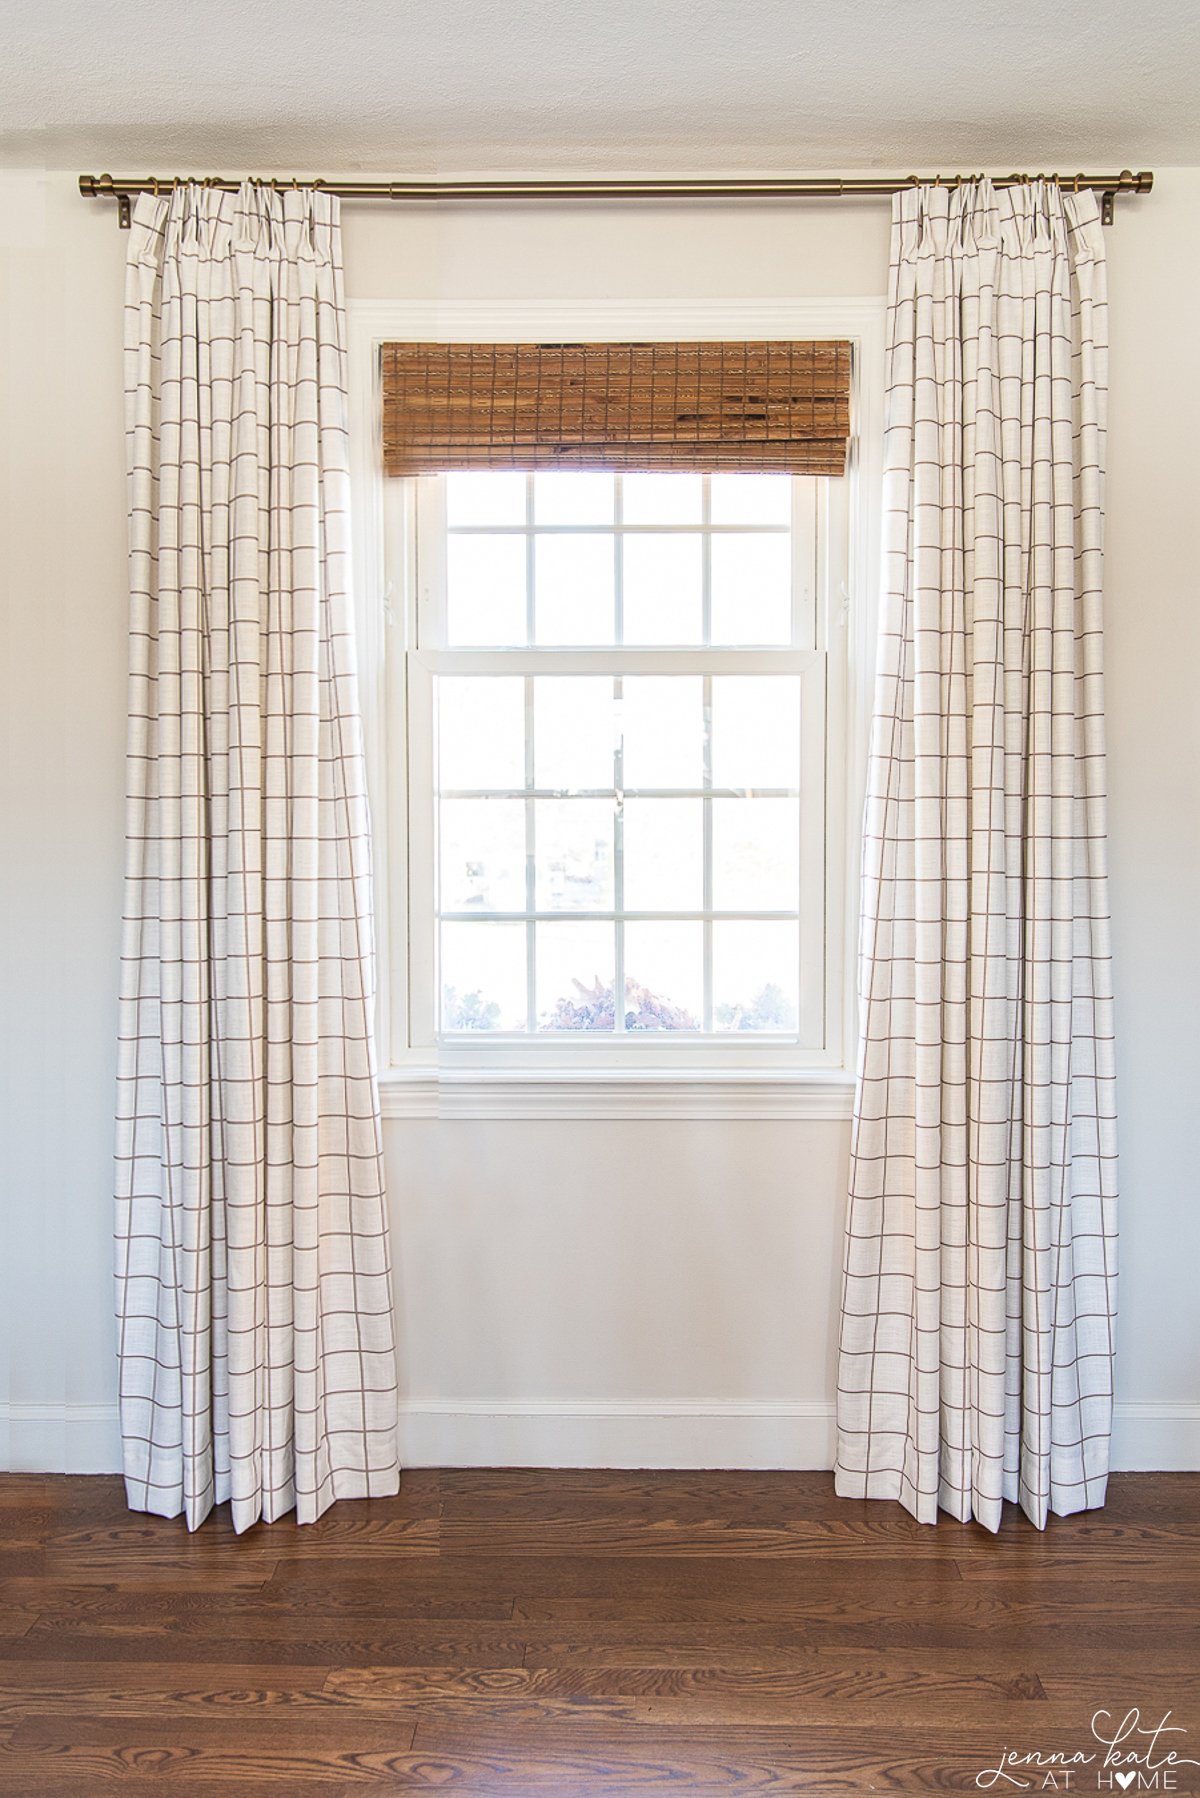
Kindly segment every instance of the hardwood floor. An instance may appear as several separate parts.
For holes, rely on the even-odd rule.
[[[303,1531],[288,1521],[235,1537],[223,1512],[190,1538],[182,1524],[127,1513],[117,1479],[0,1476],[0,1792],[88,1797],[120,1783],[139,1795],[334,1798],[370,1791],[445,1791],[461,1797],[910,1791],[1200,1792],[1200,1716],[1200,1475],[1117,1475],[1105,1511],[1054,1521],[1043,1535],[1012,1514],[997,1539],[950,1521],[922,1529],[894,1505],[836,1502],[828,1474],[412,1471],[398,1500],[343,1504]],[[1091,1720],[1102,1710],[1110,1737],[1131,1710],[1149,1731],[1168,1713],[1180,1735],[1127,1736],[1107,1768]],[[1006,1750],[1037,1760],[999,1766]]]

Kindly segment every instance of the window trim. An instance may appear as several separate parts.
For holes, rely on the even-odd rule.
[[[884,300],[859,297],[818,300],[523,302],[352,301],[349,305],[350,442],[354,511],[355,593],[367,775],[374,827],[378,978],[376,1029],[385,1117],[847,1117],[853,1088],[857,1014],[852,963],[857,927],[859,834],[871,685],[880,527]],[[844,495],[849,506],[847,594],[836,626],[847,630],[844,703],[830,705],[826,760],[831,780],[844,768],[845,853],[830,870],[826,925],[841,984],[840,1050],[800,1067],[773,1057],[753,1063],[755,1047],[741,1048],[735,1065],[713,1061],[715,1045],[671,1044],[671,1067],[631,1067],[627,1048],[618,1066],[565,1067],[560,1044],[551,1044],[547,1061],[522,1044],[520,1066],[431,1065],[431,1050],[407,1043],[406,955],[394,955],[389,940],[396,896],[408,885],[408,849],[403,800],[408,788],[406,718],[389,703],[389,688],[416,603],[412,568],[390,589],[386,570],[398,567],[385,551],[389,509],[379,448],[381,415],[380,344],[396,337],[480,341],[650,339],[843,336],[855,344],[854,437]]]

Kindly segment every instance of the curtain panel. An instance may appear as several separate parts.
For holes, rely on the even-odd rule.
[[[117,1279],[121,1424],[129,1505],[199,1524],[214,1504],[230,1499],[236,1529],[289,1512],[311,1522],[336,1498],[394,1493],[398,1485],[393,1325],[372,1028],[373,956],[368,822],[351,622],[344,312],[337,199],[249,184],[230,194],[191,184],[138,200],[128,247],[125,346],[131,586],[126,905],[121,989],[117,1146]]]
[[[997,1529],[1004,1500],[1016,1500],[1034,1523],[1103,1503],[1108,1465],[1115,1301],[1116,1195],[1114,1055],[1106,881],[1101,586],[1107,337],[1104,251],[1095,198],[1042,182],[997,191],[986,180],[953,190],[927,186],[897,195],[893,222],[887,364],[883,595],[865,821],[860,984],[861,1032],[839,1360],[837,1492],[898,1500],[922,1521],[939,1510]]]

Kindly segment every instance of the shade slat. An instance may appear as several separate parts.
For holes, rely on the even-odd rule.
[[[844,474],[850,433],[851,344],[844,342],[769,341],[723,343],[575,344],[468,344],[386,343],[382,350],[384,467],[389,475],[427,474],[462,468],[528,469],[573,467],[786,472],[811,475]]]

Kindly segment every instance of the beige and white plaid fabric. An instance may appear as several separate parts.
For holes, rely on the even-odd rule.
[[[1004,1499],[1017,1501],[1033,1521],[1102,1504],[1108,1467],[1115,1293],[1115,1139],[1114,1058],[1106,878],[1101,593],[1107,342],[1104,251],[1095,198],[1043,183],[997,191],[986,180],[954,190],[926,187],[897,195],[893,225],[886,412],[885,587],[865,822],[860,1051],[841,1333],[837,1489],[843,1496],[896,1498],[924,1522],[942,1509],[996,1529]]]
[[[248,185],[233,194],[191,185],[138,201],[129,244],[125,334],[132,591],[127,879],[120,1028],[117,1163],[117,1267],[121,1418],[130,1506],[198,1522],[228,1498],[237,1529],[290,1511],[310,1522],[336,1498],[391,1493],[398,1486],[393,1325],[372,1041],[373,971],[369,838],[349,599],[345,349],[338,202],[325,194]]]

